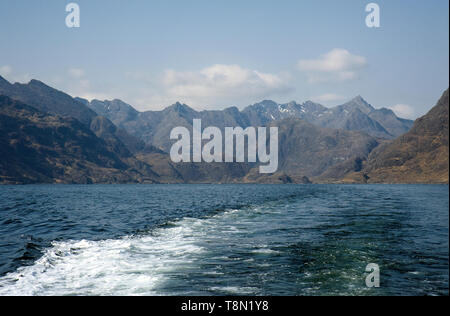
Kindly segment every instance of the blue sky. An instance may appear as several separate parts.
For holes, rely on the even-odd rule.
[[[327,0],[163,0],[159,1],[137,0],[126,1],[112,0],[37,1],[21,0],[1,0],[0,5],[0,74],[11,81],[25,82],[34,77],[74,96],[104,99],[120,98],[141,110],[163,108],[179,100],[198,109],[212,109],[234,106],[240,107],[266,99],[272,99],[278,102],[314,100],[329,106],[340,104],[360,94],[373,106],[394,108],[401,116],[413,118],[428,112],[449,84],[449,2],[445,0],[420,1],[416,0],[375,1],[381,8],[381,28],[367,28],[365,6],[372,1],[350,0],[343,1]],[[65,5],[71,2],[79,4],[81,11],[81,27],[69,29],[65,24]]]

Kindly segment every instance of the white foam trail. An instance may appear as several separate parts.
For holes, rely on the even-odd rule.
[[[276,254],[280,252],[267,248],[260,248],[258,249],[253,250],[250,252],[257,254]]]
[[[202,225],[202,221],[197,219],[185,219],[178,223],[176,227],[157,230],[152,236],[136,237],[125,237],[117,240],[89,241],[84,240],[80,241],[54,242],[51,248],[47,250],[43,256],[31,266],[22,267],[0,279],[0,295],[158,295],[156,289],[163,281],[165,277],[180,267],[189,265],[204,249],[194,244],[198,235],[195,231],[198,225]]]
[[[76,241],[54,242],[44,255],[31,266],[21,267],[17,271],[0,278],[0,295],[159,295],[174,294],[171,290],[171,281],[181,279],[191,272],[223,275],[221,271],[201,269],[201,262],[206,259],[229,263],[231,261],[239,262],[243,258],[223,256],[221,247],[228,247],[228,240],[233,243],[240,239],[239,246],[251,253],[257,253],[268,255],[275,253],[259,241],[249,240],[244,235],[255,227],[249,227],[253,220],[247,218],[253,211],[244,211],[232,210],[208,218],[200,219],[186,218],[173,223],[174,227],[157,229],[149,235],[99,241]],[[209,291],[223,292],[248,294],[249,288],[230,288],[210,287]],[[188,287],[182,293],[191,293],[192,288]],[[180,286],[176,287],[175,294],[180,294]],[[200,291],[208,291],[207,287]],[[254,223],[258,228],[261,224]],[[251,289],[252,294],[257,290]]]
[[[257,293],[259,289],[258,288],[250,287],[211,287],[210,290],[217,292],[228,294],[237,295],[235,294],[242,295],[249,295]]]

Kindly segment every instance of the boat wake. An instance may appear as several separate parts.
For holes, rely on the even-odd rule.
[[[178,270],[188,268],[200,254],[206,250],[195,244],[202,235],[204,230],[199,228],[205,225],[205,219],[194,219],[186,218],[168,228],[160,228],[145,236],[130,236],[114,240],[92,241],[83,240],[77,241],[54,242],[44,255],[31,266],[22,267],[0,279],[0,295],[156,295],[160,294],[157,289],[165,279]]]

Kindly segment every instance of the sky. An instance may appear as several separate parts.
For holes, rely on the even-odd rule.
[[[0,75],[12,82],[27,82],[33,78],[72,95],[92,99],[121,99],[139,110],[160,110],[178,101],[197,109],[220,109],[231,106],[243,107],[267,99],[282,103],[293,101],[301,102],[312,100],[328,106],[338,105],[360,95],[376,108],[388,107],[402,117],[414,119],[426,113],[436,102],[449,84],[449,2],[445,0],[400,0],[374,1],[380,7],[380,28],[369,28],[366,24],[366,5],[372,1],[352,0],[153,0],[57,0],[0,0]],[[80,28],[66,27],[66,5],[73,2],[80,7]]]

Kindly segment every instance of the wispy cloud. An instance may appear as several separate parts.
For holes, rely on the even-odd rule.
[[[180,72],[173,70],[168,70],[164,72],[162,83],[162,90],[165,99],[179,100],[198,107],[214,107],[218,106],[240,104],[279,94],[283,94],[292,90],[285,75],[265,73],[255,70],[244,68],[238,65],[229,65],[217,64],[197,71],[185,72]]]
[[[409,119],[415,119],[416,112],[412,106],[405,104],[399,104],[389,107],[389,109],[393,110],[398,117]]]
[[[2,66],[0,66],[0,75],[6,77],[10,75],[12,71],[12,68],[10,66],[6,65]]]
[[[70,68],[68,71],[69,76],[71,76],[73,78],[79,78],[84,77],[85,73],[84,69],[76,68]]]
[[[25,83],[31,80],[31,75],[27,74],[18,74],[12,67],[8,65],[3,65],[5,66],[0,66],[0,75],[11,82],[18,82]]]
[[[59,75],[48,79],[47,83],[56,88],[60,90],[65,92],[74,97],[79,97],[84,98],[89,100],[96,99],[112,99],[116,97],[114,93],[107,93],[111,91],[104,91],[98,87],[91,83],[91,82],[88,78],[89,74],[85,69],[81,68],[70,68],[65,70]]]
[[[86,71],[81,68],[70,68],[67,72],[69,78],[70,86],[70,91],[73,95],[89,99],[95,98],[96,93],[92,92],[90,80],[86,78]],[[105,94],[97,94],[102,96]]]
[[[345,101],[343,100],[347,99],[343,96],[336,94],[331,93],[327,93],[319,96],[312,97],[311,100],[315,102],[321,103],[327,105],[336,105],[334,104],[341,101]]]
[[[355,55],[344,49],[338,49],[336,48],[316,59],[304,59],[299,61],[297,66],[299,70],[307,74],[309,83],[327,82],[332,81],[338,82],[352,80],[358,78],[360,70],[367,65],[367,61],[365,57]]]

